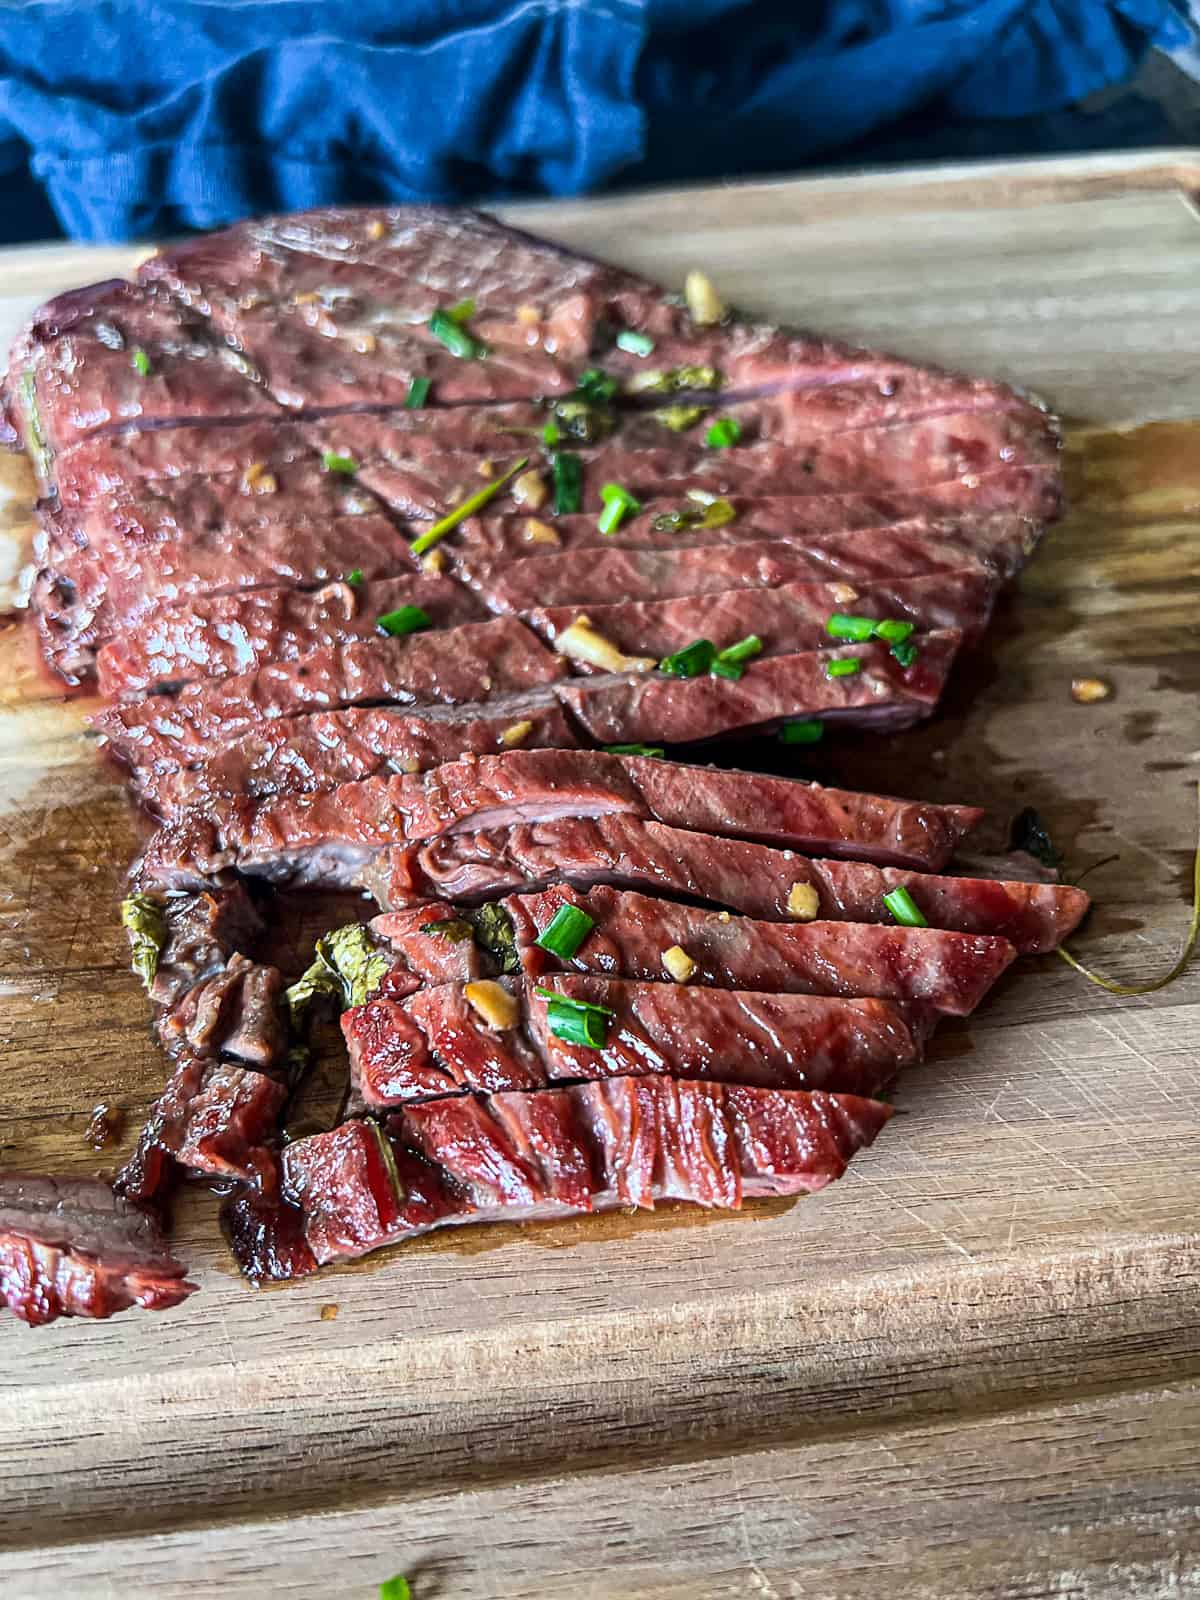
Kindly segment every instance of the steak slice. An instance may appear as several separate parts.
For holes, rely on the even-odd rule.
[[[695,965],[689,983],[725,989],[870,997],[925,1006],[943,1014],[966,1015],[973,1011],[1016,956],[1012,945],[998,937],[941,930],[839,922],[780,923],[758,920],[602,886],[580,893],[560,884],[535,894],[508,897],[503,903],[524,973],[534,979],[559,969],[645,980],[664,980],[664,952],[681,948]],[[578,906],[595,924],[575,953],[566,960],[548,954],[535,942],[564,904]],[[421,954],[450,946],[435,931],[417,935],[402,921],[397,952],[407,971],[419,954],[413,947],[419,937]],[[425,917],[424,927],[435,926],[427,911],[385,914],[370,925],[376,937],[391,945],[395,918]]]
[[[160,759],[193,760],[244,732],[281,717],[351,705],[390,702],[407,705],[472,704],[483,696],[511,694],[549,684],[564,674],[566,665],[517,619],[501,618],[402,638],[361,640],[314,651],[296,661],[271,663],[231,677],[186,684],[175,694],[152,694],[141,700],[109,707],[93,718],[93,727],[111,741],[114,754],[129,766],[148,766]]]
[[[494,1092],[543,1088],[555,1082],[650,1075],[788,1089],[826,1089],[873,1096],[903,1067],[919,1061],[930,1024],[885,1001],[681,987],[665,983],[560,975],[546,979],[545,988],[576,1002],[607,1008],[605,1042],[597,1048],[572,1043],[555,1033],[547,1002],[534,983],[514,978],[424,988],[403,1001],[377,996],[342,1014],[342,1030],[349,1050],[352,1086],[371,1110],[468,1090]],[[473,1002],[483,992],[512,1008],[512,1022],[490,1020]]]
[[[385,1133],[372,1122],[356,1121],[290,1145],[284,1155],[285,1189],[294,1206],[273,1210],[261,1200],[236,1201],[226,1210],[227,1224],[236,1257],[248,1277],[290,1276],[339,1259],[351,1259],[438,1227],[473,1222],[538,1220],[674,1200],[736,1210],[746,1199],[812,1192],[839,1178],[856,1151],[872,1142],[892,1113],[886,1104],[857,1097],[643,1077],[619,1078],[534,1093],[459,1096],[412,1105],[388,1120]]]
[[[276,719],[211,749],[209,753],[182,766],[167,739],[139,745],[136,754],[148,763],[131,770],[132,785],[144,805],[158,817],[170,818],[187,808],[238,795],[254,798],[317,791],[384,774],[422,772],[466,756],[492,754],[511,747],[571,749],[580,743],[552,692],[532,691],[473,706],[405,708],[359,707]]]
[[[446,627],[483,619],[487,614],[481,603],[464,587],[441,575],[417,573],[395,578],[349,583],[343,577],[315,590],[272,588],[194,597],[185,602],[163,606],[108,640],[97,653],[97,674],[101,694],[114,697],[145,689],[157,683],[236,675],[273,661],[291,661],[319,649],[381,636],[378,618],[405,606],[416,606],[425,612],[435,626]]]
[[[959,629],[966,639],[977,639],[987,626],[999,584],[994,576],[977,563],[944,573],[875,584],[797,583],[766,589],[739,589],[667,600],[588,605],[586,615],[591,627],[627,656],[648,655],[661,660],[703,637],[722,649],[752,635],[760,641],[764,657],[829,647],[828,623],[832,614],[853,608],[855,615],[912,622],[917,629]],[[579,605],[540,608],[524,614],[524,619],[547,643],[554,644],[582,616]],[[577,662],[577,671],[599,671]]]
[[[172,1255],[153,1217],[119,1199],[107,1185],[97,1180],[8,1173],[0,1177],[0,1295],[15,1315],[31,1325],[44,1325],[62,1316],[107,1317],[135,1305],[159,1311],[177,1305],[198,1287],[185,1279],[185,1269]]]
[[[442,837],[385,851],[357,871],[357,877],[384,909],[397,910],[429,900],[478,901],[515,891],[524,892],[563,881],[581,888],[609,884],[708,903],[774,922],[797,920],[787,907],[797,883],[817,891],[817,919],[888,924],[893,920],[881,897],[896,887],[907,887],[931,927],[1006,938],[1021,953],[1039,953],[1054,949],[1076,927],[1090,904],[1086,892],[1070,886],[931,875],[854,861],[818,860],[744,840],[699,834],[631,816],[615,814],[590,818],[574,817]]]
[[[370,779],[330,791],[257,802],[234,798],[188,812],[149,841],[138,871],[142,882],[164,888],[188,887],[232,872],[348,888],[361,868],[382,852],[405,841],[562,818],[599,817],[621,813],[697,830],[772,839],[802,849],[939,867],[982,814],[976,808],[935,806],[826,788],[792,780],[590,751],[521,750],[444,765],[424,774]]]

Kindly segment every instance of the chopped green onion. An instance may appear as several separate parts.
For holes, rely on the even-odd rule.
[[[655,532],[675,532],[686,528],[709,529],[726,525],[736,519],[736,510],[728,499],[713,497],[708,503],[691,507],[683,507],[671,512],[661,514],[654,519],[652,526]]]
[[[411,381],[408,393],[404,403],[406,409],[419,409],[425,406],[430,392],[431,380],[426,377],[415,377]]]
[[[401,1575],[396,1575],[382,1583],[379,1588],[379,1600],[411,1600],[411,1588],[407,1579]]]
[[[450,310],[437,309],[433,314],[428,325],[432,335],[445,345],[452,355],[460,359],[479,359],[488,353],[486,347],[461,326],[455,315],[462,307],[455,307]]]
[[[695,425],[706,413],[709,408],[698,405],[677,404],[655,410],[651,413],[652,419],[675,432],[683,432]]]
[[[578,1001],[539,986],[534,992],[547,1002],[547,1022],[551,1032],[565,1042],[593,1048],[603,1048],[607,1037],[608,1019],[616,1015],[610,1008]]]
[[[640,502],[622,486],[610,483],[603,486],[601,490],[601,497],[604,507],[597,524],[598,531],[605,535],[613,534],[627,515],[635,515],[642,510]]]
[[[718,449],[732,446],[738,443],[742,435],[741,425],[735,417],[727,416],[719,419],[712,424],[705,437],[705,445],[710,448]]]
[[[446,309],[444,314],[460,325],[464,324],[476,314],[476,301],[472,298],[467,298]]]
[[[899,886],[883,896],[883,902],[899,925],[922,928],[928,926],[927,920],[915,903],[907,888]]]
[[[652,354],[655,347],[655,342],[649,335],[630,329],[623,329],[616,336],[616,346],[627,353],[643,357],[647,357]]]
[[[142,378],[148,377],[151,372],[151,364],[150,359],[145,350],[136,346],[131,353],[131,365]]]
[[[711,670],[717,654],[715,647],[710,640],[699,639],[679,651],[664,658],[659,663],[659,670],[667,674],[682,678],[690,678],[699,676]]]
[[[497,495],[509,481],[528,465],[528,457],[518,461],[500,477],[495,479],[436,522],[410,545],[410,550],[415,557],[424,554],[463,521]]]
[[[362,584],[364,580],[364,575],[362,569],[358,568],[353,568],[346,576],[344,580],[349,587],[356,588]]]
[[[824,735],[824,724],[818,719],[791,720],[783,724],[778,733],[779,741],[786,745],[810,745],[820,742]]]
[[[593,404],[606,404],[613,399],[619,388],[618,380],[597,368],[592,368],[582,373],[576,386],[575,395]]]
[[[354,475],[358,469],[358,463],[352,457],[334,452],[327,451],[322,454],[322,464],[325,470],[329,472],[347,475]]]
[[[157,970],[160,953],[167,936],[167,925],[163,905],[151,896],[143,893],[136,893],[121,902],[120,919],[130,937],[132,970],[148,991],[151,987]]]
[[[556,515],[576,513],[582,508],[582,464],[578,457],[559,450],[553,457],[554,507]]]
[[[628,743],[624,744],[612,744],[604,747],[605,751],[611,754],[663,758],[665,754],[665,747],[661,747],[638,743]]]
[[[419,930],[422,934],[444,938],[450,943],[457,944],[473,937],[473,930],[470,923],[460,918],[446,918],[441,920],[421,925]]]
[[[734,663],[744,662],[759,654],[764,647],[761,638],[755,634],[751,634],[719,652],[717,659],[723,661]]]
[[[841,657],[828,662],[826,669],[827,676],[831,678],[846,677],[857,674],[861,668],[861,657]]]
[[[868,617],[832,613],[826,624],[826,633],[834,638],[858,642],[862,642],[872,639],[877,625],[876,620]]]
[[[558,909],[548,925],[539,935],[535,942],[538,947],[564,960],[572,958],[595,926],[595,919],[576,905],[564,904]]]
[[[549,420],[542,429],[542,437],[546,446],[552,448],[558,445],[562,438],[562,431],[554,420]]]
[[[914,631],[916,626],[913,622],[896,619],[886,619],[877,623],[874,628],[874,636],[891,644],[903,643],[908,640]]]
[[[412,605],[404,605],[377,618],[377,626],[389,636],[398,637],[429,628],[432,624],[432,620],[428,613],[418,606]]]
[[[901,641],[892,645],[890,652],[903,668],[907,670],[915,661],[919,654],[919,647],[909,641]]]

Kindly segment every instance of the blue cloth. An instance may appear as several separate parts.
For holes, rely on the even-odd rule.
[[[5,198],[1,234],[45,191],[66,232],[81,239],[117,239],[218,225],[253,212],[339,201],[472,199],[591,191],[610,186],[802,167],[831,157],[923,110],[951,122],[1022,118],[1056,110],[1131,76],[1150,43],[1173,49],[1191,37],[1176,0],[817,0],[781,5],[752,0],[282,0],[11,0],[0,13],[0,180]]]

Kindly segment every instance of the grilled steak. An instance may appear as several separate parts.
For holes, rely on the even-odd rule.
[[[819,1092],[769,1090],[658,1078],[619,1078],[535,1093],[460,1096],[416,1104],[388,1120],[385,1133],[369,1122],[354,1122],[290,1145],[284,1153],[285,1191],[301,1214],[240,1201],[227,1208],[227,1227],[241,1268],[253,1279],[291,1275],[340,1259],[350,1259],[437,1227],[471,1222],[536,1220],[676,1199],[711,1207],[736,1208],[748,1198],[816,1191],[841,1176],[854,1152],[872,1142],[892,1112],[881,1102]]]
[[[55,1178],[9,1173],[0,1178],[0,1295],[14,1314],[31,1325],[45,1324],[62,1316],[107,1317],[135,1305],[161,1311],[179,1303],[196,1289],[185,1279],[185,1268],[171,1255],[159,1229],[150,1216],[118,1199],[106,1184],[90,1179]]]
[[[159,887],[192,887],[235,870],[255,875],[347,886],[355,869],[379,853],[403,841],[565,817],[600,817],[618,812],[694,829],[769,839],[794,846],[890,862],[940,866],[981,814],[973,808],[929,806],[741,772],[679,765],[649,758],[588,751],[521,750],[445,765],[421,775],[371,779],[330,791],[256,803],[230,800],[187,814],[149,842],[140,871],[144,883]]]
[[[613,814],[592,818],[572,817],[470,833],[458,833],[385,851],[355,874],[382,907],[396,910],[428,900],[477,901],[514,891],[528,891],[562,881],[581,887],[603,884],[646,890],[720,906],[766,920],[795,920],[788,903],[796,884],[816,890],[818,920],[887,923],[892,919],[881,898],[897,886],[907,887],[931,927],[1006,938],[1020,952],[1033,953],[1054,949],[1080,921],[1090,902],[1082,890],[1066,886],[918,874],[854,861],[817,860],[743,840],[699,834],[626,815]]]
[[[964,1015],[974,1010],[1016,955],[1004,938],[939,930],[839,922],[780,923],[753,919],[601,886],[582,894],[559,885],[533,895],[512,896],[502,901],[525,974],[536,978],[560,969],[646,980],[665,979],[664,953],[680,948],[694,965],[692,983],[716,988],[874,997],[902,1003],[918,1003],[941,1013]],[[582,908],[596,924],[573,956],[564,961],[550,955],[535,943],[564,903]],[[402,919],[430,918],[426,912],[384,914],[371,924],[374,934],[390,946],[397,928],[400,957],[406,967],[448,941],[432,932],[419,937]]]

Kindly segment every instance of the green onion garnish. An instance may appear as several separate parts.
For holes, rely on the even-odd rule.
[[[430,392],[431,380],[426,377],[415,377],[411,381],[408,393],[404,403],[405,409],[419,409],[425,406]]]
[[[358,568],[353,568],[346,576],[344,580],[349,587],[356,588],[362,584],[364,580],[364,575],[362,569]]]
[[[605,751],[610,754],[664,758],[666,748],[638,743],[629,743],[625,744],[614,744],[604,746]]]
[[[834,638],[858,642],[868,641],[873,636],[878,623],[873,618],[834,613],[829,616],[826,626],[826,633]]]
[[[617,530],[626,515],[635,515],[642,510],[640,502],[622,486],[610,483],[603,486],[601,490],[601,497],[604,507],[597,524],[598,530],[605,535],[611,535]]]
[[[899,641],[891,646],[891,653],[903,668],[907,670],[915,661],[919,654],[918,646],[908,641]]]
[[[616,346],[625,352],[642,357],[647,357],[654,352],[655,341],[646,334],[630,329],[623,329],[616,336]]]
[[[655,532],[675,532],[687,528],[707,529],[723,526],[734,521],[737,514],[733,504],[726,498],[714,497],[707,503],[696,505],[661,514],[654,519],[652,526]]]
[[[711,670],[716,675],[733,680],[740,679],[745,669],[745,663],[760,653],[764,647],[760,637],[752,634],[719,652],[714,660]]]
[[[582,464],[578,457],[559,450],[553,457],[554,507],[556,515],[576,513],[582,508]]]
[[[857,674],[861,668],[861,657],[843,657],[833,659],[827,664],[826,673],[829,678],[847,677]]]
[[[717,651],[711,641],[700,638],[679,651],[664,658],[659,663],[659,670],[667,674],[682,678],[692,678],[710,671],[716,658]]]
[[[593,404],[606,404],[613,399],[619,388],[618,380],[599,369],[586,369],[580,376],[574,392],[577,396]]]
[[[490,501],[516,475],[528,465],[528,457],[518,461],[501,476],[489,483],[435,523],[409,546],[414,557],[423,555],[464,520]]]
[[[558,909],[548,925],[539,935],[535,942],[537,946],[564,960],[572,958],[595,926],[595,919],[576,905],[564,904]]]
[[[432,625],[432,618],[420,607],[412,605],[404,605],[377,618],[377,626],[385,633],[393,637],[397,637],[424,630]]]
[[[902,643],[908,640],[915,630],[914,622],[895,619],[885,619],[875,624],[873,636],[892,644]]]
[[[151,364],[150,359],[145,350],[136,346],[131,353],[131,365],[139,375],[144,378],[149,376],[151,371]]]
[[[710,448],[718,449],[732,446],[738,443],[742,434],[741,425],[736,418],[728,416],[720,418],[711,425],[705,437],[705,445]]]
[[[562,438],[562,431],[556,422],[549,420],[542,429],[542,439],[547,447],[552,448],[558,445]]]
[[[928,927],[928,922],[905,887],[899,886],[883,896],[883,902],[899,925],[911,927]]]
[[[565,1042],[595,1048],[602,1048],[607,1039],[608,1019],[616,1015],[610,1008],[578,1001],[539,986],[534,992],[547,1002],[547,1022],[551,1032]]]
[[[466,298],[445,310],[445,315],[460,325],[464,324],[474,316],[476,311],[476,301],[472,298]]]
[[[322,454],[322,464],[325,470],[329,472],[347,475],[354,475],[358,469],[358,463],[350,456],[327,451]]]
[[[818,719],[791,720],[783,724],[778,733],[779,741],[786,745],[810,745],[820,742],[824,735],[824,724]]]
[[[675,404],[657,409],[649,414],[653,420],[675,432],[683,432],[694,426],[707,412],[709,408],[698,405]]]
[[[461,304],[448,310],[438,309],[433,313],[428,326],[432,335],[445,345],[452,355],[461,359],[479,359],[488,353],[486,347],[459,324],[456,313],[461,312]]]
[[[411,1588],[407,1579],[401,1575],[396,1575],[382,1583],[379,1588],[379,1600],[411,1600]]]

